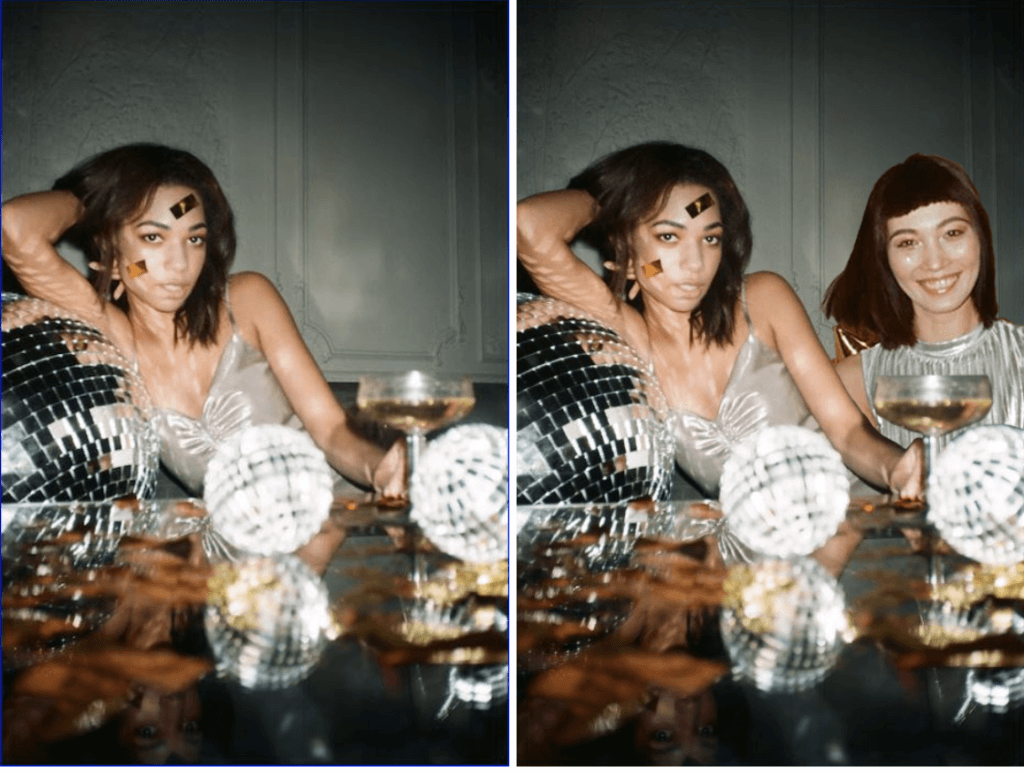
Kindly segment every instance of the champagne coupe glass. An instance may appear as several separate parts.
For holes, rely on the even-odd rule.
[[[414,370],[391,375],[361,377],[358,382],[357,397],[357,408],[372,419],[406,433],[408,452],[408,472],[407,481],[411,481],[413,471],[424,446],[426,434],[463,418],[472,410],[475,400],[472,381],[467,377],[455,379],[439,377]]]
[[[885,375],[877,377],[875,383],[874,406],[879,416],[892,423],[922,434],[926,453],[925,481],[927,502],[928,477],[933,469],[937,453],[936,442],[938,437],[981,420],[990,410],[992,403],[991,383],[986,375],[969,375],[953,376],[935,375],[903,376]],[[929,560],[929,578],[934,585],[941,577],[941,567],[937,556],[933,553]]]
[[[936,438],[982,419],[992,406],[991,383],[986,375],[945,376],[941,375],[899,376],[886,375],[877,377],[875,384],[874,407],[879,415],[892,423],[924,435],[927,465],[926,474],[930,474],[937,453]]]

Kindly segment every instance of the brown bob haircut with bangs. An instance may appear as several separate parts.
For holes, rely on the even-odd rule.
[[[175,335],[189,342],[209,345],[215,341],[230,268],[235,255],[236,239],[233,214],[220,186],[209,167],[191,153],[155,144],[140,143],[122,146],[99,154],[85,161],[57,180],[53,189],[71,191],[82,203],[86,212],[65,237],[84,252],[88,260],[100,264],[103,270],[91,272],[90,280],[102,299],[110,297],[113,269],[119,253],[119,231],[148,208],[157,189],[162,186],[179,185],[193,189],[201,199],[207,230],[205,263],[195,286],[175,316]],[[128,301],[125,294],[113,302],[127,313]]]
[[[887,247],[887,226],[890,219],[903,216],[919,208],[936,203],[953,202],[961,204],[967,212],[980,239],[980,264],[978,278],[970,296],[986,328],[995,322],[998,309],[995,284],[995,258],[990,222],[976,189],[966,172],[960,165],[938,156],[914,154],[882,175],[872,189],[848,263],[826,291],[823,307],[825,314],[856,334],[875,338],[887,349],[914,345],[917,341],[914,331],[914,312],[911,300],[899,286],[889,263]]]
[[[627,272],[633,255],[633,235],[637,227],[663,208],[675,185],[696,184],[710,189],[718,206],[723,227],[722,260],[708,291],[691,315],[691,337],[721,346],[731,342],[735,326],[735,309],[742,292],[744,274],[750,259],[752,238],[749,213],[740,192],[725,166],[705,151],[670,142],[651,142],[626,148],[601,158],[571,180],[568,187],[587,191],[598,203],[599,211],[595,219],[580,235],[583,240],[598,249],[606,259],[615,263],[616,268],[606,280],[614,294],[624,299]],[[639,296],[635,302],[640,308]]]

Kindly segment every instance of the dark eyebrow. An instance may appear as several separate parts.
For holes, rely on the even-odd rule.
[[[652,226],[665,225],[682,229],[686,229],[686,225],[670,220],[660,220],[652,223]],[[717,221],[705,226],[704,231],[708,231],[717,228],[722,227],[722,222]]]
[[[969,218],[959,215],[954,215],[940,222],[935,228],[940,229],[953,222],[959,221],[971,226],[972,222]],[[916,229],[905,228],[895,231],[889,235],[887,240],[890,240],[896,236],[905,233],[914,234],[918,233]]]
[[[171,230],[170,226],[166,224],[151,220],[147,220],[136,223],[134,227],[149,226],[157,227],[165,230]],[[205,222],[200,222],[190,227],[188,232],[209,228]]]

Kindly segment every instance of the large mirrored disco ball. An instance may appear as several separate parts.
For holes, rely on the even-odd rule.
[[[411,517],[422,529],[425,536],[442,551],[464,561],[485,563],[508,559],[508,431],[494,426],[476,423],[453,427],[429,443],[419,459],[410,482]]]
[[[793,426],[775,426],[762,429],[736,446],[724,465],[721,481],[721,501],[728,527],[736,537],[753,549],[768,556],[785,557],[807,555],[823,545],[836,531],[845,517],[849,499],[849,481],[840,455],[822,435],[805,428]]]
[[[237,563],[220,563],[209,581],[210,592],[205,610],[204,624],[219,674],[228,676],[250,689],[279,689],[294,685],[304,679],[317,664],[330,639],[338,633],[331,617],[327,586],[302,560],[292,554],[267,557],[249,557]]]
[[[150,421],[151,401],[140,376],[111,340],[70,312],[44,300],[7,293],[2,295],[2,499],[4,503],[55,501],[107,501],[126,496],[149,498],[155,490],[159,460],[158,440]]]
[[[569,503],[611,503],[646,498],[663,501],[670,497],[674,466],[674,443],[664,421],[667,416],[664,395],[648,366],[619,334],[568,303],[520,293],[517,302],[517,503],[523,505]]]
[[[204,492],[212,528],[235,548],[252,554],[263,555],[291,552],[308,542],[319,530],[329,513],[333,498],[333,480],[324,454],[305,432],[281,425],[257,425],[242,430],[220,445],[210,460],[204,479]]]
[[[1024,429],[1003,425],[972,427],[951,440],[940,453],[929,476],[929,517],[945,540],[959,553],[981,563],[1008,565],[1024,561]]]
[[[837,581],[811,558],[796,558],[788,561],[772,560],[745,566],[732,566],[726,580],[720,622],[723,642],[728,650],[734,675],[766,692],[794,692],[809,688],[822,681],[835,664],[845,643],[853,637],[853,631],[845,612],[845,596]]]

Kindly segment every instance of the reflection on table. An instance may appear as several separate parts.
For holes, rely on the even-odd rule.
[[[865,536],[838,582],[811,558],[771,559],[755,554],[734,536],[716,501],[519,507],[517,571],[518,764],[1019,764],[1024,762],[1024,564],[984,565],[959,556],[942,540],[920,508],[873,496],[851,500],[846,522]],[[928,582],[930,555],[942,552],[942,577]]]
[[[239,663],[210,648],[226,621],[255,638],[271,634],[253,621],[268,609],[267,587],[284,587],[282,579],[238,578],[246,560],[213,532],[201,501],[165,500],[144,503],[4,505],[3,559],[4,760],[10,763],[507,764],[508,734],[508,563],[469,564],[436,551],[409,522],[407,510],[362,498],[338,497],[319,535],[292,560],[298,586],[309,578],[326,596],[322,646],[271,644],[273,655],[249,671],[275,675],[249,688],[239,683]],[[413,554],[425,568],[425,579],[415,583],[411,578]],[[278,625],[273,635],[297,635],[298,628]],[[303,619],[312,603],[305,599],[293,613]]]

